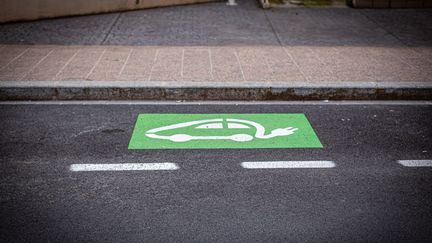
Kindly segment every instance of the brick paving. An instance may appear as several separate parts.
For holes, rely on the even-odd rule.
[[[324,8],[310,9],[305,8],[264,10],[258,8],[254,1],[239,1],[239,7],[228,7],[223,3],[215,3],[155,9],[122,13],[58,19],[0,25],[0,81],[51,81],[85,80],[106,81],[156,81],[235,82],[256,81],[268,83],[275,82],[318,82],[371,81],[432,82],[432,10],[358,10],[345,8],[331,9]]]
[[[236,82],[249,81],[278,82],[291,81],[432,81],[432,62],[428,56],[432,55],[432,48],[397,48],[375,47],[312,47],[306,46],[286,47],[276,46],[252,47],[248,46],[234,47],[189,47],[143,46],[68,46],[40,45],[34,46],[6,45],[0,50],[2,53],[0,73],[0,81],[27,81],[38,80],[43,81],[58,80],[137,81],[216,81]]]

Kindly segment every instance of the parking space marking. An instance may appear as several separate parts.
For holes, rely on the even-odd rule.
[[[181,168],[175,163],[170,163],[127,163],[105,164],[72,164],[69,169],[74,172],[97,171],[146,171],[169,170],[177,170]],[[248,169],[318,169],[335,168],[336,166],[335,162],[331,161],[249,161],[240,163],[241,167]],[[396,162],[405,167],[432,167],[432,160],[399,160]]]
[[[296,169],[305,168],[332,168],[336,167],[336,164],[332,161],[262,161],[256,162],[242,162],[241,165],[243,168],[250,169],[277,169],[292,168]]]
[[[432,167],[432,160],[398,160],[398,163],[402,165],[402,166],[409,167]]]
[[[95,171],[132,171],[155,170],[178,170],[179,166],[174,163],[122,163],[118,164],[72,164],[69,169],[74,172]]]
[[[138,115],[128,148],[132,150],[169,149],[237,149],[260,148],[324,148],[306,116],[302,113],[257,113],[199,114],[177,113],[178,114],[156,113],[144,113]]]

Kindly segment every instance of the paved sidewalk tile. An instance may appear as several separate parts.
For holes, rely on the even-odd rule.
[[[372,56],[372,61],[375,67],[375,75],[378,80],[385,81],[398,81],[402,80],[405,81],[428,80],[432,80],[431,77],[423,76],[424,72],[415,65],[413,65],[406,60],[402,59],[401,54],[398,50],[391,51],[387,48],[377,47],[379,48],[369,48],[365,50]],[[430,63],[425,62],[425,65],[429,65],[431,68]]]
[[[242,48],[237,48],[236,50],[239,61],[246,81],[267,81],[271,75],[271,70],[269,65],[265,60],[263,51],[261,48],[247,47]]]
[[[127,61],[124,66],[123,70],[121,71],[119,80],[128,81],[148,81],[150,77],[150,73],[154,62],[157,51],[157,47],[131,47],[132,52],[131,52],[129,57]]]
[[[268,81],[284,81],[288,82],[293,81],[307,81],[306,76],[305,76],[297,63],[285,48],[286,47],[265,47],[265,51],[263,59],[269,67],[270,71],[270,75],[268,77]]]
[[[413,47],[412,49],[419,53],[423,56],[428,60],[432,60],[432,48],[430,47],[424,46],[421,46],[417,47]]]
[[[91,71],[88,75],[87,78],[91,80],[105,80],[109,81],[114,80],[118,80],[121,73],[125,66],[127,61],[131,54],[132,49],[125,47],[114,47],[110,48],[106,48],[103,53],[98,60]]]
[[[81,47],[78,52],[74,55],[72,59],[68,61],[67,65],[59,72],[57,76],[58,80],[89,80],[89,76],[97,63],[101,58],[107,47]]]
[[[42,80],[47,81],[56,80],[58,74],[67,64],[74,56],[78,52],[79,48],[69,47],[71,48],[65,47],[56,47],[50,55],[42,61],[23,77],[22,80],[32,81],[35,80]]]
[[[342,48],[331,47],[330,49],[318,51],[322,55],[326,55],[328,58],[328,62],[333,70],[334,75],[334,79],[342,81],[361,81],[365,82],[370,81],[377,81],[376,74],[373,72],[376,68],[373,63],[372,59],[363,48],[359,47],[340,47]]]
[[[37,47],[31,47],[26,51],[19,55],[0,70],[0,80],[18,81],[21,80],[30,72],[41,62],[50,55],[54,48],[43,46],[39,46]]]
[[[293,58],[299,66],[301,72],[305,75],[307,80],[320,81],[330,81],[334,80],[334,73],[326,62],[326,58],[318,55],[314,47],[305,47],[301,46],[299,47],[285,47],[285,49]]]
[[[1,53],[0,60],[0,72],[3,68],[4,70],[8,64],[28,51],[29,47],[29,46],[22,45],[18,46],[14,45],[13,46],[5,45],[4,46],[0,53]]]
[[[164,47],[162,48],[158,48],[156,53],[155,58],[152,69],[150,74],[149,81],[182,81],[181,73],[182,74],[183,65],[182,61],[184,52],[184,48],[168,48]]]
[[[343,46],[339,47],[331,46],[316,47],[304,46],[268,46],[209,47],[205,46],[189,47],[161,47],[149,46],[145,47],[129,46],[120,47],[116,46],[22,46],[8,45],[3,48],[4,55],[0,58],[0,81],[15,81],[22,80],[26,81],[73,80],[118,81],[194,81],[198,82],[211,81],[239,82],[248,81],[277,82],[312,82],[327,81],[331,82],[356,81],[403,81],[428,82],[432,81],[432,47],[413,48],[409,47],[360,47]]]
[[[370,81],[411,82],[432,82],[432,10],[377,10],[342,8],[279,8],[266,11],[258,8],[255,0],[238,0],[238,7],[227,7],[224,2],[142,10],[120,13],[6,24],[0,25],[0,81],[47,81],[51,80],[128,81],[160,81],[175,82],[184,81],[205,82],[212,81],[233,84],[252,81],[268,84],[272,82],[284,83],[301,82],[366,82]],[[25,43],[36,45],[21,45]]]
[[[211,57],[213,69],[213,75],[215,80],[222,81],[229,81],[240,82],[245,81],[244,72],[240,64],[238,55],[237,51],[233,48],[223,47],[225,48],[211,48]]]
[[[214,81],[213,72],[213,64],[210,57],[211,53],[209,48],[197,47],[195,48],[184,48],[183,66],[182,79],[184,81]]]

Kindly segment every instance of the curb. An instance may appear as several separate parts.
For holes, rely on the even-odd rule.
[[[234,84],[223,82],[160,82],[156,81],[146,82],[112,81],[6,81],[0,83],[0,101],[19,101],[30,100],[34,101],[51,100],[175,100],[198,101],[212,100],[239,101],[267,101],[312,100],[432,100],[432,83],[420,82],[316,82],[309,83],[299,82],[272,83],[260,82],[245,82]]]

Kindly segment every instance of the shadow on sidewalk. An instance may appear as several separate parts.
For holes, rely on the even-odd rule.
[[[427,47],[432,46],[432,10],[365,10],[345,8],[285,8],[266,10],[259,8],[256,0],[238,0],[239,5],[235,7],[229,7],[223,2],[142,10],[128,12],[53,19],[28,22],[4,24],[0,25],[0,44],[45,44],[68,45],[128,45],[189,46],[242,46],[253,45],[276,46],[372,46],[399,47],[408,46],[415,47],[422,46]]]

